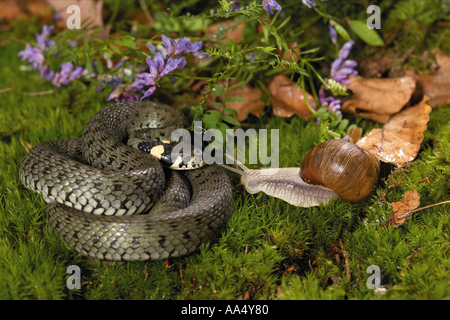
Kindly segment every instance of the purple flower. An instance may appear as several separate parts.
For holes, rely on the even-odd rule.
[[[202,41],[195,43],[192,42],[188,39],[182,37],[177,41],[171,38],[169,38],[162,34],[161,37],[165,48],[167,52],[167,55],[172,56],[176,56],[178,59],[180,54],[192,54],[197,57],[201,58],[205,57],[205,52],[199,51],[202,49],[203,45]]]
[[[141,100],[149,96],[154,93],[158,84],[160,79],[169,74],[179,67],[180,61],[177,59],[168,58],[164,60],[160,52],[156,52],[154,59],[147,58],[146,61],[149,67],[150,72],[148,73],[136,74],[138,80],[134,81],[133,86],[151,86],[144,94],[141,98]]]
[[[324,88],[323,86],[319,91],[319,100],[322,105],[328,107],[329,110],[337,114],[341,114],[341,100],[338,99],[332,96],[325,97]]]
[[[37,48],[31,47],[29,43],[27,43],[26,46],[25,50],[19,52],[17,56],[22,57],[22,61],[24,61],[28,59],[28,62],[33,64],[33,69],[35,70],[39,70],[41,69],[44,62],[45,62],[45,58],[41,51]]]
[[[271,13],[269,14],[273,14],[272,8],[273,8],[278,11],[281,11],[282,9],[282,7],[278,4],[276,0],[263,0],[263,7],[265,11]]]
[[[175,52],[172,53],[175,55],[179,55],[187,52],[185,52],[187,48],[189,43],[190,43],[190,40],[186,39],[182,37],[177,41],[176,45]],[[168,53],[170,56],[171,52],[170,54],[168,50]]]
[[[233,1],[230,1],[230,4],[234,4],[234,5],[231,10],[231,12],[234,12],[240,9],[241,9],[241,5],[239,4],[237,0]]]
[[[335,44],[337,43],[337,32],[335,28],[330,24],[329,27],[329,31],[332,43]]]
[[[357,62],[353,60],[345,60],[348,56],[350,52],[351,47],[353,46],[354,42],[353,40],[346,42],[340,50],[338,54],[338,58],[332,63],[330,74],[331,78],[332,79],[342,84],[349,84],[351,83],[347,80],[348,76],[357,74],[357,71],[353,69],[357,66]]]
[[[55,41],[49,39],[55,27],[53,25],[51,26],[43,25],[43,29],[41,34],[36,34],[37,43],[41,50],[47,50],[49,46],[53,46],[56,44]]]
[[[185,59],[185,57],[179,57],[181,58],[177,58],[177,66],[175,70],[181,70],[187,63]]]
[[[44,78],[48,81],[52,80],[55,74],[53,70],[47,65],[46,65],[41,69],[40,76],[41,78],[46,77]]]
[[[112,91],[108,98],[108,101],[114,99],[117,101],[115,102],[126,101],[139,100],[139,96],[135,93],[142,93],[143,89],[143,85],[136,85],[132,84],[130,85],[122,84]]]
[[[66,62],[68,63],[64,63],[61,67],[61,71],[56,73],[53,78],[52,82],[54,86],[59,87],[60,87],[62,83],[63,85],[67,85],[76,78],[80,78],[84,69],[80,66],[77,66],[74,71],[73,68],[73,64],[70,62]]]
[[[164,46],[166,49],[168,55],[170,55],[174,53],[176,47],[176,43],[174,39],[166,37],[163,33],[161,36]]]

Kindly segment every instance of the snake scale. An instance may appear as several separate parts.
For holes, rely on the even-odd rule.
[[[98,112],[85,127],[83,137],[39,143],[32,148],[22,162],[19,173],[20,178],[24,185],[43,196],[49,203],[46,210],[49,222],[55,232],[71,246],[84,255],[101,260],[121,261],[156,260],[182,256],[193,252],[203,243],[210,241],[215,237],[231,212],[232,202],[231,184],[227,176],[217,164],[207,165],[197,169],[184,171],[184,176],[176,171],[166,170],[154,156],[124,144],[133,131],[146,130],[146,135],[159,139],[168,138],[173,130],[186,127],[187,121],[183,114],[172,107],[154,102],[127,101],[108,105]]]

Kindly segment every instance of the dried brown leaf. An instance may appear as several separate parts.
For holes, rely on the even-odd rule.
[[[236,110],[238,115],[233,117],[240,122],[244,121],[250,113],[258,117],[266,104],[265,102],[260,100],[262,95],[261,91],[246,84],[246,85],[232,89],[227,92],[227,98],[234,97],[239,97],[247,100],[244,102],[225,102],[225,108],[232,108]],[[214,106],[212,103],[217,101],[224,102],[224,99],[221,97],[217,98],[217,97],[213,95],[209,95],[206,103],[208,107],[221,111],[221,109]],[[218,85],[225,86],[225,81],[219,81]],[[237,81],[229,81],[229,86],[239,82]]]
[[[431,107],[426,104],[428,97],[425,96],[417,105],[405,109],[391,117],[382,129],[372,129],[370,133],[355,144],[367,150],[377,156],[381,161],[399,166],[409,161],[415,159],[420,148],[421,143],[424,137],[423,133],[427,128],[427,124]]]
[[[227,39],[231,39],[236,43],[240,43],[243,38],[243,31],[245,27],[244,23],[237,24],[234,19],[230,19],[222,22],[216,23],[208,26],[207,30],[208,36],[218,41],[222,40],[226,41]],[[222,29],[227,29],[220,38],[221,39],[216,39],[217,32]],[[236,26],[235,30],[233,31],[233,26]]]
[[[43,1],[37,0],[18,1],[16,0],[3,0],[1,2],[0,19],[4,19],[8,21],[30,18],[34,16],[45,16],[51,17],[52,11],[49,5]]]
[[[435,53],[436,61],[439,67],[438,70],[431,74],[418,74],[411,70],[406,70],[405,73],[414,77],[417,82],[418,88],[421,94],[426,95],[431,98],[428,104],[432,107],[434,107],[441,104],[450,103],[450,93],[448,89],[450,85],[450,57],[445,55],[437,50],[432,52]]]
[[[354,144],[361,139],[360,134],[361,136],[361,128],[358,127],[354,129],[353,128],[349,130],[348,134],[349,140],[350,142],[354,143]]]
[[[364,78],[360,76],[349,77],[350,83],[347,87],[353,94],[351,98],[343,103],[342,109],[362,117],[384,123],[389,119],[390,115],[397,113],[406,105],[415,89],[415,80],[411,77],[407,76],[396,78]]]
[[[268,89],[271,95],[271,99],[274,115],[281,117],[289,117],[296,114],[308,121],[312,115],[304,99],[303,93],[301,88],[295,87],[294,82],[284,75],[276,75],[268,87]],[[315,106],[315,101],[312,95],[306,92],[306,98],[311,106]]]
[[[414,190],[406,192],[406,193],[402,200],[398,202],[391,203],[393,210],[388,219],[393,227],[397,227],[401,225],[411,218],[410,216],[403,218],[398,218],[417,208],[420,204],[420,195],[415,188]]]

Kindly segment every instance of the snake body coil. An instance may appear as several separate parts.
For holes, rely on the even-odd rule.
[[[183,114],[169,106],[151,102],[126,102],[109,105],[97,113],[87,125],[82,138],[45,142],[34,146],[22,162],[19,174],[22,182],[29,188],[55,203],[47,205],[48,220],[56,233],[69,244],[84,255],[103,260],[154,260],[180,256],[191,253],[202,243],[212,240],[231,212],[232,196],[230,180],[218,165],[210,165],[185,172],[185,177],[174,171],[166,172],[170,178],[166,181],[163,167],[156,158],[123,143],[134,131],[143,129],[155,138],[169,138],[172,130],[185,127],[186,121]],[[148,211],[153,207],[149,214],[137,215]],[[192,189],[192,196],[189,189],[188,183]]]

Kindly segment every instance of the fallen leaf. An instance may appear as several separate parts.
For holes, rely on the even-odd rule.
[[[407,76],[396,78],[364,78],[360,76],[353,76],[349,78],[350,84],[346,87],[353,92],[353,96],[342,104],[342,109],[362,117],[384,123],[389,119],[391,115],[397,113],[406,105],[415,89],[415,81],[412,77]]]
[[[8,21],[30,18],[37,15],[42,16],[50,16],[51,18],[52,10],[48,4],[39,0],[18,1],[16,0],[7,0],[2,2],[2,7],[0,11],[0,19],[4,19]]]
[[[428,103],[432,108],[442,104],[450,103],[450,93],[448,89],[450,85],[450,57],[445,55],[438,50],[434,50],[437,64],[440,68],[432,74],[418,74],[411,70],[405,70],[405,74],[412,76],[417,82],[417,91],[422,95],[426,95],[431,98]]]
[[[243,102],[225,102],[225,107],[235,109],[238,115],[233,117],[240,122],[244,121],[250,113],[258,117],[266,104],[265,102],[260,100],[262,95],[261,91],[246,84],[246,85],[232,89],[227,92],[227,98],[237,97],[247,99]],[[210,108],[220,111],[223,109],[217,107],[212,103],[219,101],[223,103],[224,101],[223,97],[217,97],[211,94],[206,101],[206,105]],[[230,86],[239,82],[238,80],[228,82]],[[225,86],[225,82],[219,81],[218,85]]]
[[[236,22],[233,18],[225,21],[213,24],[208,26],[207,30],[208,36],[212,38],[217,41],[217,40],[221,40],[226,41],[227,39],[231,39],[236,43],[240,43],[243,38],[243,32],[245,25],[243,22],[238,24]],[[217,36],[218,31],[219,33],[224,32],[218,38]]]
[[[372,153],[384,162],[400,166],[409,161],[415,159],[420,148],[421,143],[424,137],[423,133],[427,128],[427,123],[429,119],[429,114],[432,109],[426,103],[429,98],[425,96],[417,105],[406,108],[400,112],[392,116],[381,129],[372,129],[368,135],[356,142],[356,145]]]
[[[420,195],[415,188],[414,190],[406,192],[406,193],[402,200],[398,202],[391,203],[393,208],[392,212],[389,217],[388,220],[393,227],[397,227],[401,225],[411,218],[411,216],[406,217],[402,218],[398,218],[417,208],[420,204]]]
[[[355,144],[357,144],[355,143],[361,139],[360,134],[361,136],[361,128],[358,127],[350,129],[348,133],[349,141]]]
[[[294,82],[284,75],[276,75],[268,87],[268,89],[271,95],[270,99],[272,103],[273,111],[274,115],[281,117],[292,117],[295,113],[306,120],[309,120],[312,115],[304,99],[303,93],[301,87],[295,87]],[[315,105],[315,101],[312,95],[306,92],[306,96],[309,103],[313,108]]]

